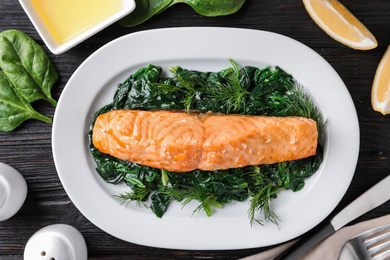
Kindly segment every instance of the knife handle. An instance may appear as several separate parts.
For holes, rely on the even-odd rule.
[[[320,225],[307,233],[304,237],[299,240],[290,247],[275,258],[273,260],[292,260],[297,258],[313,246],[329,236],[335,232],[334,227],[327,220],[324,224]]]

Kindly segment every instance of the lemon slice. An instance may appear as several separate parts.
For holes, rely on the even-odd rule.
[[[390,113],[390,46],[389,46],[379,64],[375,75],[372,90],[371,98],[373,109],[385,115]]]
[[[303,0],[305,7],[309,14],[316,23],[321,28],[330,36],[343,44],[355,49],[364,50],[368,50],[377,47],[377,42],[375,38],[367,28],[344,6],[336,0]]]

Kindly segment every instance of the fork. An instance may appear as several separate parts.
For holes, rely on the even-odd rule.
[[[367,231],[353,238],[346,243],[342,251],[346,250],[354,259],[364,260],[373,259],[377,260],[390,259],[390,223]],[[339,260],[340,258],[341,254],[340,253]]]

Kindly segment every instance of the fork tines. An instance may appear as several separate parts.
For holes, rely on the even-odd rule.
[[[390,259],[390,224],[386,224],[388,225],[381,226],[367,231],[359,235],[352,240],[356,242],[352,244],[356,252],[361,252],[363,257],[367,257],[362,259],[377,259],[375,260],[383,259]]]

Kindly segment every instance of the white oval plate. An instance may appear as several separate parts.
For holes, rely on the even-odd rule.
[[[69,197],[79,210],[95,225],[111,235],[126,241],[149,246],[179,249],[240,249],[274,245],[294,238],[313,228],[329,215],[344,195],[352,179],[357,162],[359,147],[359,129],[356,111],[347,89],[335,70],[320,56],[308,47],[290,38],[278,34],[262,31],[243,29],[217,28],[198,28],[182,28],[160,29],[134,33],[120,38],[102,47],[87,59],[73,74],[61,95],[54,117],[52,141],[54,158],[59,177]],[[189,69],[205,71],[216,71],[230,67],[229,58],[235,60],[240,67],[248,65],[260,67],[277,66],[292,74],[297,81],[304,86],[324,115],[328,120],[324,133],[325,154],[324,161],[318,172],[307,180],[304,189],[298,192],[282,191],[272,203],[272,208],[280,219],[279,228],[271,223],[251,227],[247,213],[248,202],[232,203],[215,211],[211,218],[202,214],[191,215],[196,205],[188,205],[182,209],[179,203],[172,203],[163,217],[159,219],[148,209],[139,207],[132,203],[127,206],[122,205],[112,196],[129,190],[125,185],[114,185],[105,183],[95,170],[95,164],[89,152],[88,134],[90,121],[95,111],[111,101],[118,84],[141,67],[151,64],[162,66],[166,72],[169,66],[179,65]]]

